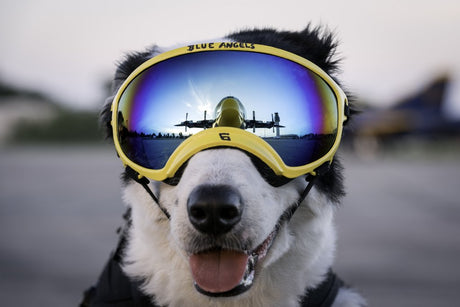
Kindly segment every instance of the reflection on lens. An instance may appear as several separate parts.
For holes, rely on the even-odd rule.
[[[171,154],[183,140],[197,132],[215,127],[232,127],[244,129],[266,140],[275,149],[287,166],[302,166],[321,158],[332,148],[337,134],[338,120],[337,101],[334,93],[326,82],[313,72],[301,65],[286,59],[266,54],[240,51],[210,51],[183,55],[167,59],[148,68],[134,78],[121,95],[118,107],[118,133],[120,146],[130,160],[142,166],[152,169],[162,169]]]

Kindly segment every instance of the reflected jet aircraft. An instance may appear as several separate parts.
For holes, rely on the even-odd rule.
[[[201,128],[205,129],[220,126],[235,127],[244,129],[248,129],[252,128],[254,133],[256,128],[266,128],[268,129],[273,128],[273,132],[277,127],[277,136],[279,136],[279,128],[284,128],[285,126],[280,125],[280,117],[277,111],[275,112],[271,121],[266,121],[256,120],[255,115],[255,111],[253,111],[252,119],[249,120],[245,119],[245,110],[243,104],[235,97],[229,96],[222,99],[215,108],[216,119],[206,119],[207,112],[204,110],[204,119],[197,121],[188,120],[188,113],[186,113],[186,120],[174,126],[184,126],[186,132],[188,128]]]

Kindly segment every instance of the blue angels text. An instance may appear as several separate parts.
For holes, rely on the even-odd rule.
[[[233,48],[255,49],[255,45],[252,43],[232,42],[222,42],[220,43],[204,43],[192,45],[187,46],[187,51],[191,52],[192,51],[203,50],[208,49],[212,49]]]

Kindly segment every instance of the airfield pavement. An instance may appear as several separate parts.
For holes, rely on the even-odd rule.
[[[112,149],[105,147],[0,147],[0,305],[5,306],[78,306],[84,289],[94,283],[117,240],[115,231],[120,224],[124,209],[119,188],[119,176],[121,165]],[[348,194],[337,213],[338,245],[335,270],[349,284],[357,288],[367,299],[370,306],[438,306],[458,306],[460,286],[460,156],[456,154],[441,158],[437,155],[409,155],[384,156],[362,160],[346,152],[343,156]]]

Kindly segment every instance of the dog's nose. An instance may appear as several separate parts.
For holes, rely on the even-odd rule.
[[[232,187],[225,185],[219,185],[215,186],[207,185],[203,185],[195,188],[190,195],[187,204],[189,219],[196,229],[204,233],[211,235],[219,235],[229,232],[241,219],[243,208],[243,204],[239,193]]]

